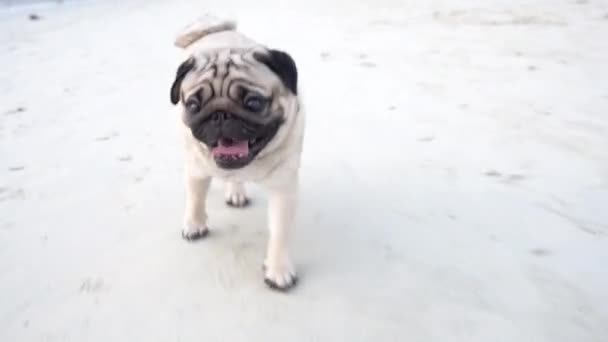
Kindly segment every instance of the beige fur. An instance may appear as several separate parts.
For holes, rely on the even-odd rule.
[[[283,289],[291,287],[296,281],[295,269],[291,261],[288,249],[289,232],[293,225],[296,211],[298,191],[298,173],[304,133],[305,121],[304,110],[300,97],[280,89],[276,105],[281,107],[285,121],[275,136],[251,163],[242,169],[228,170],[217,167],[206,146],[194,138],[189,128],[180,119],[178,123],[184,143],[186,200],[183,234],[186,237],[207,232],[208,227],[205,203],[211,177],[226,181],[226,200],[237,206],[245,205],[246,198],[244,182],[254,182],[266,189],[269,196],[268,215],[269,237],[265,262],[265,278]],[[250,49],[263,51],[265,47],[255,42],[236,30],[236,25],[232,22],[221,20],[211,16],[205,16],[186,28],[179,34],[175,44],[185,50],[184,59],[191,58],[204,59],[206,54],[213,52],[218,59],[225,57],[235,50]],[[253,68],[246,77],[256,80],[262,91],[277,91],[277,87],[282,87],[279,80],[264,68]],[[186,95],[197,87],[199,80],[205,76],[196,72],[184,79],[181,90]],[[183,112],[183,103],[180,102],[178,109]]]

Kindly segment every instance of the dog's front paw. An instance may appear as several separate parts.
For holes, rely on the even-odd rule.
[[[267,285],[271,288],[276,290],[285,291],[289,290],[297,284],[298,280],[295,269],[289,260],[284,260],[281,262],[272,262],[267,260],[264,264],[265,279],[264,280]]]
[[[249,204],[249,200],[247,197],[245,188],[243,183],[232,182],[227,184],[226,188],[225,197],[226,203],[228,206],[241,208],[245,207]]]
[[[186,222],[182,230],[182,236],[185,240],[192,241],[200,239],[205,237],[208,235],[209,231],[208,227],[204,224],[197,224]]]

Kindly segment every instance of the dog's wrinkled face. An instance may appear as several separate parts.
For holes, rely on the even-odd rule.
[[[194,55],[179,66],[171,91],[171,100],[173,104],[182,103],[184,109],[183,118],[184,122],[191,130],[194,137],[206,146],[218,166],[227,169],[241,168],[249,164],[267,145],[274,137],[285,120],[285,101],[294,98],[297,94],[297,71],[295,63],[288,54],[275,50],[256,50],[221,49]]]

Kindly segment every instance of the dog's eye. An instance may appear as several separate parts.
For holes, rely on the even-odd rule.
[[[255,112],[259,112],[264,109],[264,108],[266,104],[266,100],[260,97],[256,96],[253,96],[246,99],[245,100],[244,104],[246,108],[250,111]]]
[[[191,99],[186,102],[186,108],[188,112],[194,114],[199,112],[201,108],[200,109],[200,105],[197,100]]]

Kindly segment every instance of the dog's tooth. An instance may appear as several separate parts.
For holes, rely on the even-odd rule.
[[[241,153],[237,156],[240,158],[244,158],[245,155],[242,153]]]

